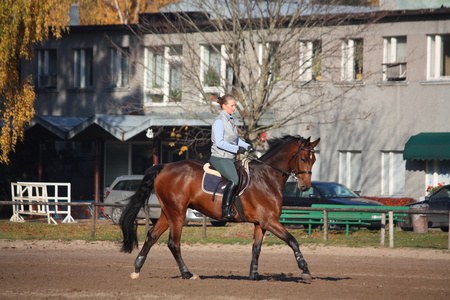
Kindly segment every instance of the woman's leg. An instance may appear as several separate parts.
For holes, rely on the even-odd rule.
[[[238,186],[239,182],[239,178],[234,165],[234,161],[231,159],[226,159],[214,157],[211,157],[210,161],[213,166],[221,173],[221,175],[229,180],[229,182],[226,186],[223,194],[222,203],[222,221],[231,221],[235,217],[236,213],[235,211],[231,211],[231,207],[234,201]]]

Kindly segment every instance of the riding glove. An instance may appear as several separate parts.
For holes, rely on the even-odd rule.
[[[248,150],[243,147],[239,146],[238,150],[238,154],[243,154]]]
[[[239,154],[245,154],[245,152],[250,153],[252,153],[254,150],[252,146],[248,146],[248,148],[246,149],[243,147],[239,146],[238,153]]]

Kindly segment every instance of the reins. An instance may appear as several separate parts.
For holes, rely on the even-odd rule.
[[[293,155],[289,161],[288,167],[295,156],[295,158],[294,167],[289,171],[291,172],[287,172],[279,168],[269,164],[259,159],[254,155],[249,155],[249,159],[260,163],[270,167],[280,172],[285,176],[288,177],[292,174],[296,175],[301,174],[312,174],[312,172],[310,171],[303,171],[295,172],[295,167],[297,164],[300,153],[300,151],[303,151],[314,152],[314,150],[306,149],[299,146],[299,147],[295,155]]]
[[[265,162],[260,160],[254,155],[250,155],[249,158],[250,159],[253,161],[255,161],[270,167],[280,172],[285,176],[289,177],[292,172],[288,173],[281,169],[277,167],[271,165]]]

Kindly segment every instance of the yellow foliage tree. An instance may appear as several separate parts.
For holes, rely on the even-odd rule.
[[[1,0],[0,5],[0,126],[0,163],[9,163],[9,154],[13,151],[18,141],[23,139],[24,130],[34,116],[34,105],[35,96],[31,77],[21,78],[21,59],[32,59],[33,53],[33,46],[48,37],[50,33],[58,38],[68,23],[69,1],[53,0],[40,1],[30,0]]]
[[[178,1],[179,0],[151,0],[153,1],[145,0],[78,0],[79,8],[79,18],[80,25],[93,25],[122,24],[130,24],[138,22],[138,14],[146,12],[156,12],[165,5]]]

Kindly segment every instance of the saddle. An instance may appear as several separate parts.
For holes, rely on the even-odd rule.
[[[208,161],[203,167],[204,173],[202,181],[202,189],[205,193],[212,194],[220,194],[222,195],[228,180],[221,175]],[[239,182],[237,195],[241,195],[247,187],[249,183],[248,162],[244,160],[242,161],[236,161],[235,164],[236,170],[239,177]]]

